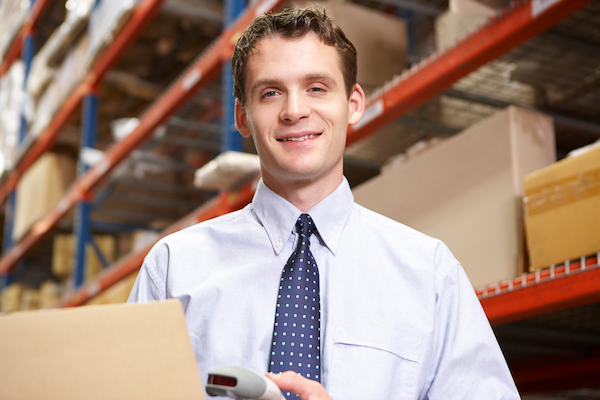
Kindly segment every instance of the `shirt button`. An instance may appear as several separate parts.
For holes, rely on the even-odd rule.
[[[335,247],[336,246],[336,242],[334,241],[332,241],[329,243],[330,247]]]
[[[279,241],[275,244],[276,248],[280,248],[282,245],[281,239],[280,241]]]

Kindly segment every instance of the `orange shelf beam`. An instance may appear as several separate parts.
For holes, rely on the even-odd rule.
[[[549,28],[571,13],[591,2],[593,0],[560,0],[556,2],[528,0],[517,0],[512,3],[512,9],[506,8],[502,10],[486,24],[482,24],[477,32],[473,32],[450,49],[433,54],[394,79],[367,99],[367,108],[361,122],[348,131],[348,144],[352,144],[392,121],[441,92],[466,75],[518,45]],[[545,4],[550,6],[538,14],[534,4]]]
[[[598,263],[598,255],[586,258],[582,261],[577,261],[543,270],[494,285],[485,289],[489,292],[479,294],[480,301],[489,320],[492,325],[498,325],[568,308],[584,305],[600,301],[600,267]]]

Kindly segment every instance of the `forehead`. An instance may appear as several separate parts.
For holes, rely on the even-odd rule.
[[[289,39],[279,35],[268,36],[260,40],[249,54],[247,64],[247,71],[246,88],[251,87],[254,80],[268,78],[283,78],[288,80],[309,74],[327,73],[338,79],[343,80],[340,56],[334,47],[323,43],[314,32],[310,32],[299,38]]]

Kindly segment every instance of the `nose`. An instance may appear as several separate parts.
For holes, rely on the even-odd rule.
[[[293,91],[289,91],[286,95],[280,117],[283,122],[290,123],[295,123],[304,118],[308,118],[310,115],[310,108],[306,98],[300,93]]]

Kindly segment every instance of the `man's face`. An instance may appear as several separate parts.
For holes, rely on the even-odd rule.
[[[343,171],[342,163],[348,124],[357,124],[364,110],[364,94],[360,86],[356,85],[349,99],[346,92],[339,57],[334,47],[323,44],[315,33],[311,32],[299,39],[289,40],[276,35],[260,41],[248,58],[245,88],[246,104],[244,108],[236,101],[236,124],[243,137],[252,136],[261,160],[262,177],[266,184],[273,189],[296,183],[312,183],[319,180],[336,186],[341,182]]]

